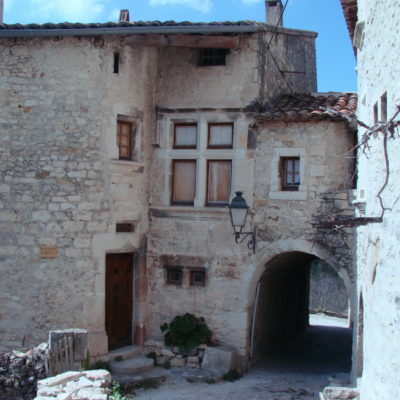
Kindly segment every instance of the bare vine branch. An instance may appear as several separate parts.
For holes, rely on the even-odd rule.
[[[384,214],[387,209],[384,205],[382,194],[389,182],[390,174],[390,166],[388,152],[388,139],[395,139],[396,128],[397,130],[400,126],[400,120],[395,120],[400,113],[400,105],[396,105],[396,111],[390,120],[386,122],[381,121],[371,126],[369,126],[358,119],[356,124],[366,129],[359,143],[350,150],[347,154],[353,153],[355,150],[359,150],[368,158],[368,153],[371,148],[370,139],[382,137],[383,153],[385,168],[385,179],[376,196],[378,199],[381,211],[381,215],[378,217],[351,217],[333,216],[329,219],[325,221],[321,221],[319,225],[322,228],[330,227],[335,231],[339,231],[346,227],[353,227],[375,222],[382,222]],[[332,109],[327,110],[333,115],[337,113],[339,115],[339,111]]]

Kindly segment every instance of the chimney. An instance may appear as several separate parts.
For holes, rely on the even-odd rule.
[[[125,9],[121,10],[120,11],[118,23],[125,22],[130,22],[129,19],[129,10]],[[0,0],[1,1],[3,0]]]
[[[0,0],[0,24],[3,23],[3,0]]]
[[[283,26],[283,14],[282,16],[283,8],[282,1],[280,0],[265,0],[266,12],[266,23],[270,25],[277,26]]]

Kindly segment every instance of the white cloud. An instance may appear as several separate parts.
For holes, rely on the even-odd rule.
[[[99,19],[99,15],[104,11],[104,4],[108,0],[67,0],[69,1],[61,0],[30,0],[31,6],[26,8],[31,9],[31,15],[37,22],[46,21],[57,21],[55,20],[74,22],[94,22]]]
[[[211,9],[213,4],[212,5],[212,0],[150,0],[150,5],[152,6],[165,5],[182,5],[187,6],[202,12],[204,13],[208,13]]]

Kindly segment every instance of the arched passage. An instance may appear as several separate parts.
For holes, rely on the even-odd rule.
[[[276,255],[267,262],[257,284],[255,298],[250,349],[250,358],[254,361],[261,359],[268,359],[272,353],[275,357],[279,353],[279,349],[284,349],[286,358],[288,354],[288,348],[295,344],[294,352],[298,350],[302,355],[295,361],[299,363],[309,351],[309,346],[313,346],[313,342],[318,346],[325,346],[325,350],[321,353],[329,357],[335,354],[335,345],[341,353],[339,367],[343,368],[343,372],[349,372],[351,356],[351,330],[345,327],[339,328],[315,327],[309,328],[309,302],[310,280],[310,268],[319,258],[312,254],[298,251],[290,251]]]
[[[307,326],[309,313],[308,309],[309,279],[309,265],[316,257],[307,253],[295,252],[289,252],[273,257],[266,265],[257,287],[253,328],[252,356],[266,354],[270,348],[287,340],[293,332],[303,329]]]

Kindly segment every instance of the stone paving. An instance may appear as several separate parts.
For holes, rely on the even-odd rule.
[[[331,381],[335,384],[347,378],[350,370],[351,350],[351,330],[345,327],[347,325],[346,321],[319,316],[312,316],[313,321],[319,325],[323,324],[328,326],[311,326],[307,332],[299,335],[283,347],[279,348],[265,360],[252,368],[244,377],[234,382],[223,382],[214,384],[198,383],[189,383],[184,380],[182,369],[169,369],[167,381],[157,389],[139,390],[135,392],[135,400],[214,400],[314,400],[318,398],[318,394]]]

